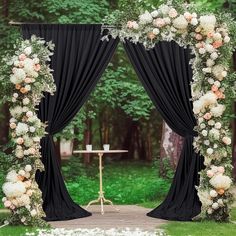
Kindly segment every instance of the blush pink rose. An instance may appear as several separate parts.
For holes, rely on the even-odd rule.
[[[17,139],[17,144],[21,145],[22,143],[23,145],[24,139],[20,137],[18,138]]]
[[[211,113],[206,113],[203,117],[205,118],[203,119],[210,120],[212,116]]]
[[[212,85],[211,90],[214,92],[218,91],[218,87],[216,85]]]
[[[208,170],[207,172],[207,176],[210,178],[212,178],[214,176],[214,172],[212,170]]]
[[[41,67],[40,64],[36,64],[35,66],[34,64],[34,69],[35,71],[39,71]]]
[[[16,128],[16,124],[14,123],[10,123],[10,127],[11,129],[15,129]]]
[[[133,28],[133,22],[132,21],[128,21],[127,24],[128,29],[129,28]]]
[[[202,38],[203,38],[201,34],[196,34],[195,37],[197,40],[202,40]]]
[[[25,54],[21,54],[20,53],[19,58],[20,61],[24,61],[26,59],[26,55]]]
[[[160,28],[164,26],[166,25],[164,24],[166,24],[164,19],[160,18],[158,18],[153,21],[153,25]]]
[[[31,83],[32,81],[32,79],[28,77],[27,77],[24,79],[25,83]]]
[[[4,206],[7,208],[11,206],[11,202],[8,200],[4,202]]]

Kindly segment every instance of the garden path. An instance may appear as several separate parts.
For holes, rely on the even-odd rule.
[[[148,231],[153,231],[158,228],[163,224],[167,222],[167,221],[159,219],[148,217],[147,218],[146,213],[150,211],[150,209],[134,205],[123,205],[115,206],[120,210],[117,212],[110,206],[105,206],[104,211],[105,209],[105,214],[101,216],[100,209],[100,205],[94,205],[89,207],[89,211],[94,214],[90,217],[83,218],[66,221],[61,221],[49,222],[53,227],[60,228],[72,229],[79,228],[95,228],[97,227],[103,229],[117,228],[122,229],[128,227],[131,229],[137,228]]]

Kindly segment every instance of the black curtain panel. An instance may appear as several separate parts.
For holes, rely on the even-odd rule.
[[[195,186],[199,184],[199,177],[198,173],[203,167],[203,158],[195,152],[192,145],[194,136],[197,135],[193,129],[196,123],[192,110],[191,93],[190,83],[192,79],[192,70],[189,61],[191,58],[190,50],[182,48],[175,42],[158,42],[153,49],[146,50],[142,44],[135,44],[127,41],[124,45],[129,58],[135,69],[142,83],[154,104],[168,125],[178,134],[185,137],[184,143],[180,158],[171,187],[164,202],[159,206],[147,214],[148,216],[170,220],[188,221],[200,213],[201,208],[201,204],[199,200]]]
[[[30,38],[33,34],[42,38],[55,44],[55,50],[51,60],[51,69],[52,67],[57,90],[53,97],[46,93],[40,104],[38,116],[44,122],[48,121],[48,126],[46,130],[49,133],[41,141],[42,160],[45,166],[45,171],[41,173],[37,173],[36,179],[43,194],[43,208],[46,214],[46,221],[62,220],[66,220],[83,217],[92,215],[74,202],[69,195],[62,177],[53,139],[53,135],[62,130],[72,119],[84,103],[100,78],[111,58],[117,46],[118,40],[101,41],[101,25],[71,25],[49,24],[23,24],[22,29],[23,37],[26,39]]]

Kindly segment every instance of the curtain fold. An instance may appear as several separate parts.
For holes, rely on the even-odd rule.
[[[179,47],[179,45],[173,41],[169,42],[158,42],[153,49],[146,50],[142,44],[134,44],[127,40],[124,46],[129,58],[135,69],[142,83],[154,104],[162,116],[165,121],[172,130],[184,138],[184,142],[179,161],[170,189],[165,199],[162,204],[147,214],[148,216],[170,220],[188,221],[201,212],[201,204],[199,200],[195,186],[199,184],[199,177],[198,173],[203,167],[203,157],[194,151],[192,143],[194,136],[198,134],[192,129],[197,124],[192,111],[191,92],[190,83],[192,79],[192,70],[189,61],[191,59],[190,50]]]
[[[90,216],[91,214],[72,201],[67,190],[61,173],[53,139],[53,135],[63,129],[73,118],[85,102],[101,76],[110,60],[117,46],[118,40],[111,39],[108,41],[101,41],[101,25],[80,25],[40,24],[23,24],[22,29],[23,39],[29,39],[33,34],[55,44],[54,54],[51,59],[51,66],[57,89],[53,97],[46,93],[39,106],[38,116],[43,122],[47,121],[48,125],[47,129],[48,135],[41,140],[41,144],[42,160],[45,166],[45,171],[41,173],[37,173],[36,179],[42,192],[43,198],[43,208],[46,214],[46,221],[62,220],[66,220],[83,217]]]

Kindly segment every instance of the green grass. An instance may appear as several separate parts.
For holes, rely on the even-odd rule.
[[[236,235],[236,222],[235,223],[220,223],[208,221],[201,221],[197,222],[171,222],[167,224],[166,224],[161,228],[165,229],[168,234],[172,236],[232,236]],[[236,208],[235,207],[232,211],[232,221],[236,221]]]
[[[103,178],[104,190],[106,198],[110,199],[117,204],[137,204],[152,201],[157,201],[165,196],[170,186],[170,181],[162,178],[158,176],[158,167],[144,162],[113,162],[111,163],[105,163],[103,173]],[[64,163],[63,168],[63,173],[69,193],[74,201],[82,205],[86,204],[90,201],[97,198],[99,189],[98,164],[96,160],[90,167],[85,168],[78,160],[80,158],[74,158],[71,164],[67,163]],[[73,173],[72,167],[73,165],[73,169],[77,169],[77,173]]]

